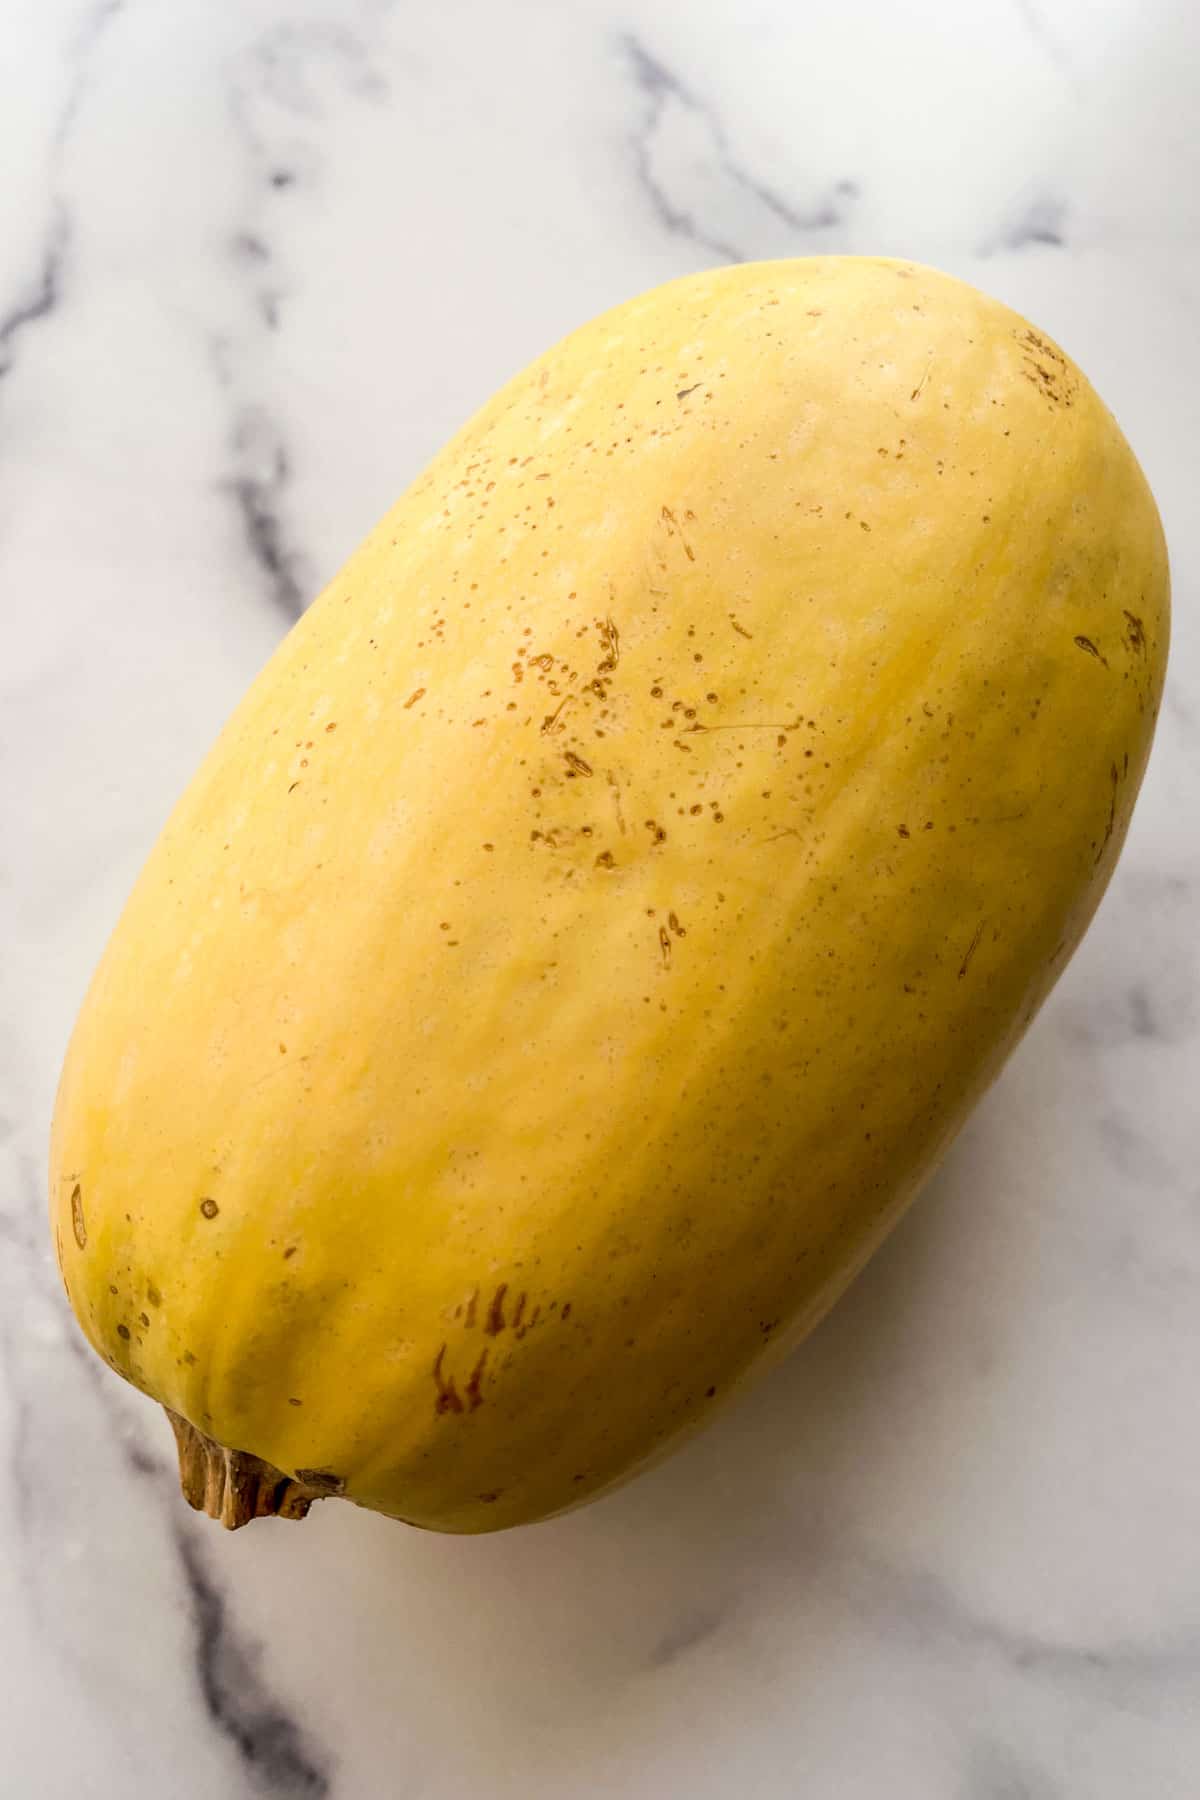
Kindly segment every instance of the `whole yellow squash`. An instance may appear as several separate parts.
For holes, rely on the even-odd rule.
[[[1065,353],[1017,315],[961,283],[904,261],[823,257],[722,269],[673,282],[586,325],[512,381],[437,456],[281,646],[221,734],[155,847],[95,975],[66,1059],[52,1140],[52,1212],[63,1278],[84,1331],[101,1356],[173,1415],[188,1497],[233,1525],[332,1493],[424,1526],[471,1533],[533,1521],[596,1495],[645,1465],[811,1327],[884,1237],[1017,1041],[1080,938],[1114,867],[1149,750],[1168,648],[1168,564],[1154,500],[1117,424]]]

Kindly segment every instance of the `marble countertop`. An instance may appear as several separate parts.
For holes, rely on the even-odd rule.
[[[332,1800],[892,1798],[919,1800],[1163,1799],[1200,1793],[1200,931],[1200,646],[1196,496],[1200,489],[1200,24],[1179,0],[1017,0],[721,4],[447,0],[439,7],[370,0],[14,0],[0,24],[0,817],[0,1790],[18,1800],[328,1795]],[[165,1421],[85,1352],[63,1303],[43,1224],[46,1137],[59,1061],[89,972],[164,815],[223,718],[293,618],[443,439],[500,381],[571,326],[640,289],[722,259],[875,250],[937,263],[1009,300],[1069,346],[1119,416],[1158,493],[1173,553],[1177,617],[1170,689],[1141,806],[1109,898],[1053,1000],[910,1219],[811,1342],[689,1450],[613,1498],[556,1523],[480,1541],[434,1538],[339,1505],[228,1537],[181,1503]]]

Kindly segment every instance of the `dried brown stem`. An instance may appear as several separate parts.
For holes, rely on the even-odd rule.
[[[178,1447],[181,1486],[185,1498],[192,1507],[217,1520],[229,1530],[236,1529],[259,1517],[277,1516],[290,1519],[304,1519],[313,1501],[337,1492],[340,1483],[315,1472],[313,1480],[291,1477],[251,1453],[227,1449],[204,1434],[189,1422],[165,1407]]]

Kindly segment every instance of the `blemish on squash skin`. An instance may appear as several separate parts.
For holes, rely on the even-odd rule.
[[[200,1199],[199,1206],[200,1213],[207,1219],[211,1220],[218,1216],[219,1206],[215,1199],[208,1197]]]
[[[1109,666],[1106,658],[1093,641],[1084,635],[1075,635],[1074,642],[1077,647],[1099,661],[1105,668]]]
[[[489,1307],[484,1329],[490,1335],[495,1336],[500,1334],[505,1328],[505,1320],[503,1310],[503,1303],[507,1288],[507,1283],[502,1283],[498,1287]]]
[[[1115,825],[1116,800],[1120,777],[1117,767],[1114,763],[1110,768],[1110,777],[1111,787],[1109,812],[1102,841],[1096,853],[1095,862],[1099,863],[1112,837]]]
[[[986,918],[978,924],[964,955],[958,971],[958,980],[964,979],[969,969],[970,964],[981,942],[986,925]]]
[[[463,1402],[456,1389],[453,1376],[445,1378],[442,1372],[447,1346],[443,1343],[434,1362],[432,1371],[436,1389],[435,1414],[440,1415],[451,1412],[462,1413],[464,1409]]]
[[[485,1345],[473,1369],[466,1385],[465,1392],[467,1399],[468,1409],[472,1411],[483,1404],[482,1381],[488,1357],[488,1347]]]
[[[1143,622],[1141,618],[1126,609],[1122,609],[1128,626],[1127,642],[1131,650],[1143,656],[1146,654],[1146,642]]]
[[[87,1233],[82,1200],[81,1185],[76,1182],[71,1195],[71,1207],[73,1231],[78,1247],[82,1250],[86,1248],[87,1242]]]

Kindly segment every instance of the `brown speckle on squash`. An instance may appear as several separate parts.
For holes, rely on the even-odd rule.
[[[76,1182],[71,1195],[71,1207],[73,1231],[78,1247],[82,1250],[86,1248],[87,1242],[87,1233],[82,1200],[81,1185]]]

